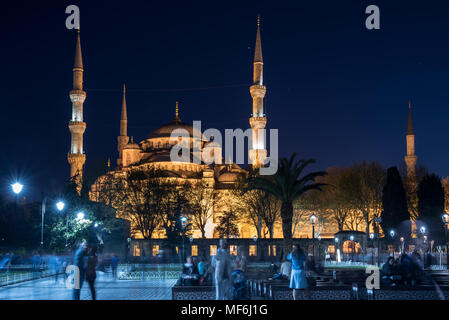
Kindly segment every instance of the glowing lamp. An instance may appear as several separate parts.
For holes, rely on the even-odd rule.
[[[22,190],[23,189],[23,185],[17,182],[13,184],[12,183],[11,187],[14,193],[18,195]]]

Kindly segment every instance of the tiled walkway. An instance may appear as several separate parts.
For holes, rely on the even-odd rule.
[[[171,300],[171,288],[175,283],[176,279],[162,280],[147,280],[143,281],[123,280],[113,281],[109,274],[103,274],[99,271],[96,283],[97,295],[97,300]],[[70,300],[72,296],[72,291],[66,288],[61,277],[58,284],[53,278],[30,281],[5,287],[0,287],[0,300]],[[86,300],[91,299],[90,292],[86,281],[82,288],[81,295],[81,299]]]

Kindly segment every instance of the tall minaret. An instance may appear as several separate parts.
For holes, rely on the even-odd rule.
[[[68,125],[71,135],[71,149],[68,155],[68,161],[70,165],[70,177],[72,178],[77,175],[81,179],[83,172],[83,168],[86,158],[83,149],[83,135],[86,128],[86,124],[83,120],[83,104],[86,98],[86,93],[83,89],[83,68],[80,38],[80,32],[78,29],[77,36],[74,65],[73,70],[73,88],[69,94],[72,105],[72,118]]]
[[[117,159],[117,163],[120,167],[122,164],[122,152],[123,148],[127,145],[129,141],[129,137],[127,135],[127,117],[126,96],[126,92],[125,83],[123,86],[123,95],[122,106],[120,124],[120,134],[118,137],[118,146],[119,158]]]
[[[265,136],[263,130],[265,128],[267,120],[264,113],[263,100],[266,93],[266,88],[263,84],[263,63],[261,42],[260,29],[260,15],[257,21],[257,32],[255,49],[253,79],[253,84],[250,88],[250,92],[253,100],[253,109],[252,116],[249,121],[252,131],[252,145],[249,154],[250,159],[254,167],[260,167],[264,165],[264,162],[267,156],[267,151],[265,147]]]
[[[409,100],[409,107],[408,120],[406,136],[407,151],[407,155],[405,156],[405,160],[407,168],[407,177],[412,179],[416,178],[416,167],[417,157],[415,153],[415,137],[412,122],[411,107],[411,103]]]

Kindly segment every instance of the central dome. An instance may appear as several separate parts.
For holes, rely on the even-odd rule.
[[[187,131],[192,138],[194,134],[194,130],[193,126],[186,123],[181,122],[180,119],[178,122],[176,119],[171,122],[163,125],[159,127],[149,134],[148,138],[150,139],[155,138],[163,138],[161,137],[169,138],[174,130],[179,129],[183,129]],[[202,140],[203,138],[202,133],[197,130],[197,136],[201,137]]]

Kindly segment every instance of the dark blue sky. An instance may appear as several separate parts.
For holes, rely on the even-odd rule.
[[[404,163],[408,99],[412,102],[418,161],[440,176],[448,176],[449,62],[449,32],[448,5],[441,1],[293,1],[289,2],[213,1],[130,1],[61,1],[35,2],[15,1],[2,5],[0,23],[2,75],[0,79],[2,123],[0,127],[0,163],[2,190],[17,176],[25,182],[27,195],[34,197],[42,191],[50,192],[58,189],[68,178],[67,152],[71,144],[67,125],[71,115],[71,104],[67,93],[71,90],[75,34],[65,28],[65,6],[76,3],[81,9],[81,35],[87,99],[84,105],[84,118],[88,125],[84,138],[88,171],[106,163],[108,156],[115,164],[121,102],[121,85],[126,81],[129,125],[128,133],[140,141],[159,125],[172,120],[176,99],[181,102],[182,121],[203,120],[203,127],[230,128],[247,128],[251,109],[250,86],[257,13],[262,14],[262,40],[265,68],[267,128],[279,128],[281,157],[297,152],[300,157],[317,159],[316,170],[336,165],[346,166],[360,160],[377,160],[387,167]],[[369,31],[365,28],[365,7],[376,3],[381,9],[381,30]]]

